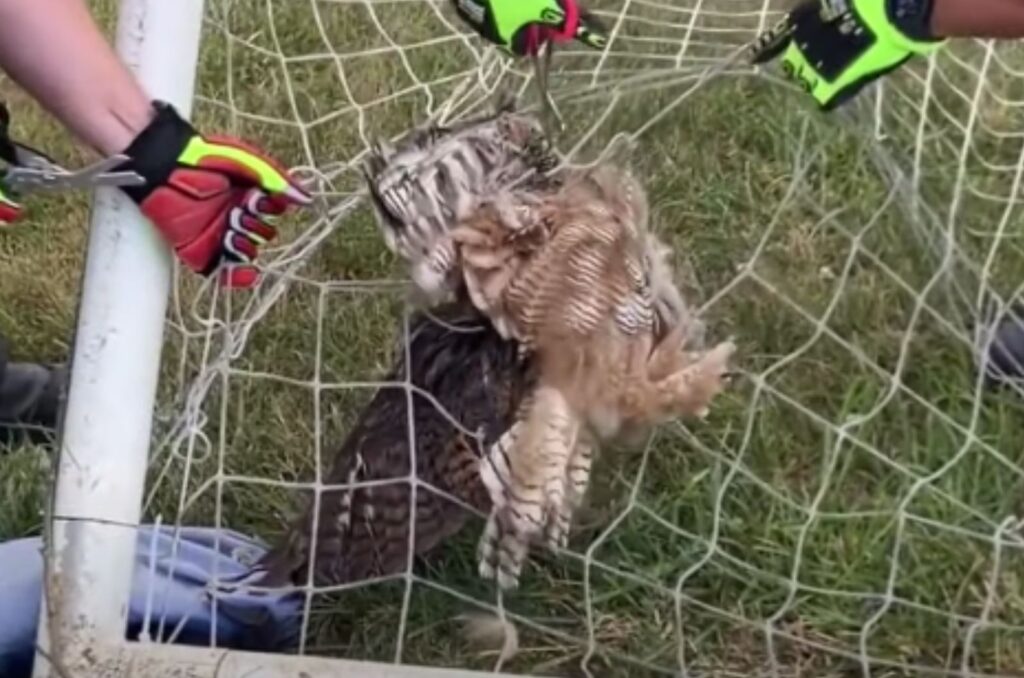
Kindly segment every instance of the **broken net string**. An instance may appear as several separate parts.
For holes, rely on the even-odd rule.
[[[302,280],[297,277],[291,279],[288,284],[302,284],[307,281]],[[652,82],[647,85],[648,88],[652,88],[657,85]],[[590,625],[589,628],[590,631],[593,632],[593,625]],[[674,71],[674,73],[678,76],[680,71],[676,70],[678,71]],[[664,81],[659,85],[663,87],[665,86],[665,85]],[[595,566],[598,564],[596,563],[592,563],[590,564]],[[256,313],[255,316],[259,316],[259,313]],[[453,105],[452,109],[453,111],[455,107]],[[244,345],[244,341],[242,341],[241,344]],[[641,91],[638,87],[637,91]],[[589,599],[588,602],[590,602]]]

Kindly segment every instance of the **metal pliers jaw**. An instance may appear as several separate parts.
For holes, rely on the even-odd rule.
[[[142,177],[133,171],[113,171],[130,158],[121,154],[103,159],[79,170],[68,170],[43,153],[30,147],[11,140],[8,133],[10,116],[5,106],[0,102],[0,158],[9,166],[4,170],[0,170],[0,180],[6,189],[17,195],[26,195],[34,192],[71,190],[105,186],[119,186],[140,185],[146,182]]]
[[[752,65],[760,65],[775,59],[784,51],[791,41],[795,31],[795,24],[792,12],[787,14],[771,28],[760,35],[750,44],[748,54],[749,60]]]
[[[23,195],[43,191],[57,191],[85,189],[103,186],[137,186],[146,182],[142,176],[132,171],[113,171],[129,159],[126,155],[114,155],[77,170],[69,170],[57,164],[44,155],[15,143],[17,162],[9,167],[0,177],[4,185],[16,194]]]

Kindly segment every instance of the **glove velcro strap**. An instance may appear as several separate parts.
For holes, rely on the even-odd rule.
[[[944,47],[945,40],[926,41],[913,39],[901,31],[894,23],[887,10],[887,0],[854,0],[851,8],[865,25],[876,37],[879,43],[910,53],[923,56],[928,55]]]
[[[178,167],[178,158],[189,143],[192,138],[198,137],[196,130],[178,114],[174,107],[156,100],[153,104],[156,114],[151,122],[132,142],[124,152],[131,159],[116,169],[134,171],[145,179],[145,183],[138,186],[123,186],[122,189],[135,203],[142,205],[153,191],[167,183],[171,175]]]

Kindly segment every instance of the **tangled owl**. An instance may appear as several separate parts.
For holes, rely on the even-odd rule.
[[[503,336],[516,340],[534,363],[538,381],[522,403],[514,423],[489,450],[480,472],[493,504],[480,549],[480,573],[507,588],[515,586],[531,543],[543,539],[554,549],[564,545],[572,515],[585,493],[595,448],[629,430],[642,429],[679,415],[703,416],[722,387],[735,346],[726,341],[705,352],[691,345],[701,326],[688,311],[674,282],[665,249],[647,229],[647,203],[643,189],[628,173],[606,164],[592,169],[551,172],[549,167],[535,167],[530,181],[505,183],[495,178],[520,173],[523,144],[505,142],[503,157],[517,172],[501,173],[488,164],[447,194],[437,190],[440,157],[478,157],[482,152],[472,138],[525,138],[529,135],[501,133],[503,128],[486,119],[477,124],[478,132],[439,144],[449,150],[438,156],[422,146],[393,155],[368,172],[386,242],[393,244],[404,234],[423,232],[416,225],[432,214],[430,243],[444,243],[444,288],[467,295]],[[414,271],[430,258],[431,247],[400,250]],[[418,200],[415,190],[395,195],[394,168],[404,168],[404,187],[420,187]],[[440,200],[448,200],[459,207],[435,207]],[[536,129],[525,122],[515,130]]]
[[[461,529],[474,510],[486,515],[491,502],[480,479],[479,466],[484,451],[510,427],[523,396],[532,386],[531,364],[522,357],[515,342],[502,338],[470,303],[447,304],[411,318],[406,362],[404,345],[397,346],[395,362],[384,380],[399,383],[407,377],[415,389],[411,398],[415,443],[411,450],[407,423],[410,400],[405,389],[398,387],[381,388],[364,408],[335,455],[324,482],[331,485],[350,484],[354,487],[322,491],[318,513],[312,501],[279,543],[258,565],[264,572],[258,583],[263,587],[306,583],[312,558],[315,585],[336,585],[405,571],[408,564],[413,497],[409,479],[411,451],[415,451],[416,475],[414,554],[424,555]],[[315,551],[312,540],[314,514],[317,518]]]

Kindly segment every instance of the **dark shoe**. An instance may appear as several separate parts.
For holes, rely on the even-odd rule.
[[[67,368],[63,366],[46,366],[41,364],[8,362],[6,346],[0,344],[0,444],[9,445],[18,441],[27,439],[37,443],[51,442],[55,437],[67,381]]]
[[[1024,304],[1016,303],[1004,315],[985,329],[986,338],[991,338],[986,351],[980,351],[978,356],[979,366],[984,375],[986,383],[990,386],[1005,384],[1024,384]]]

